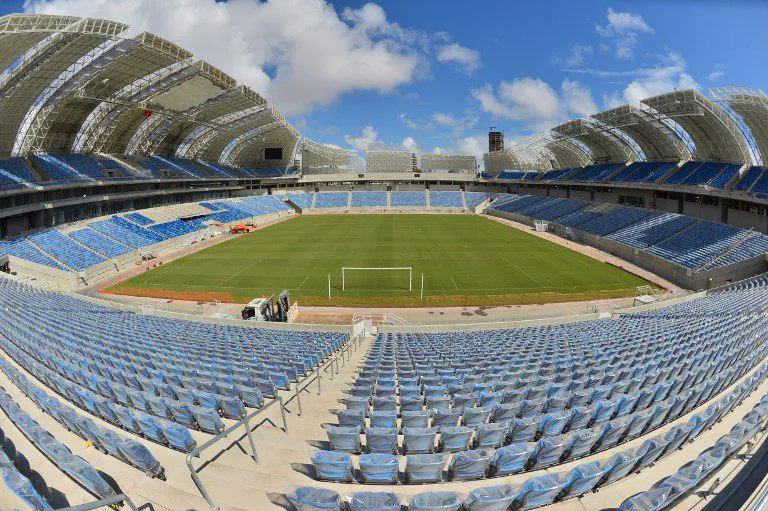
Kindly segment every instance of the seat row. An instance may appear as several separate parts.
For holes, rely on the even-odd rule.
[[[87,461],[71,453],[69,449],[57,440],[36,422],[0,387],[0,407],[22,433],[59,469],[77,482],[91,493],[99,498],[113,497],[117,495],[115,491],[99,472],[94,469]]]
[[[701,453],[695,460],[687,464],[675,473],[666,478],[653,488],[629,498],[621,504],[618,511],[658,511],[669,508],[686,495],[705,481],[732,455],[737,452],[760,433],[765,431],[768,418],[768,394],[739,422],[733,427],[729,433],[720,437],[714,445]]]
[[[456,492],[435,491],[418,494],[407,499],[407,510],[414,511],[502,511],[509,509],[530,509],[576,497],[597,489],[650,466],[660,459],[674,452],[685,443],[692,440],[743,401],[764,378],[768,372],[768,364],[763,364],[760,368],[735,387],[710,408],[713,421],[700,422],[695,416],[687,422],[671,428],[668,432],[646,440],[639,447],[627,449],[605,460],[585,462],[566,473],[550,473],[533,476],[521,484],[505,484],[477,488],[465,496]],[[332,489],[303,486],[293,490],[287,497],[299,511],[339,510],[362,511],[396,511],[402,509],[403,499],[393,492],[357,492],[345,498]],[[721,439],[710,454],[711,461],[701,462],[703,466],[712,468],[739,449],[742,444],[768,423],[768,395],[761,402],[732,432]],[[482,454],[470,457],[454,455],[448,470],[449,477],[463,479],[467,476],[482,473],[487,469]],[[365,469],[380,482],[394,482],[398,464],[388,461]],[[340,476],[337,480],[348,481],[344,476],[353,472],[353,466],[344,453],[333,453],[338,457],[335,461],[327,460],[328,466],[323,468]],[[416,482],[413,478],[428,472],[421,467],[406,467],[404,479]],[[627,507],[628,510],[651,509],[646,507]]]
[[[68,430],[96,446],[99,450],[141,470],[151,477],[164,478],[164,468],[144,445],[126,436],[121,435],[108,428],[100,426],[90,419],[82,416],[70,408],[65,406],[54,397],[50,395],[44,390],[31,382],[19,371],[4,359],[0,358],[0,370],[28,397],[43,411],[55,419]]]
[[[690,406],[673,407],[668,403],[658,405],[654,410],[614,420],[593,428],[577,430],[572,433],[546,437],[536,440],[536,427],[527,428],[520,423],[480,426],[472,444],[473,430],[465,427],[441,428],[436,450],[457,453],[462,463],[465,455],[475,459],[475,467],[482,466],[483,470],[474,474],[475,478],[488,474],[503,475],[558,464],[611,448],[621,443],[648,433],[686,413],[706,400],[698,398],[689,402]],[[397,429],[372,428],[366,431],[368,451],[372,453],[398,453]],[[409,453],[434,453],[435,438],[438,434],[437,428],[425,429],[418,428],[414,432],[406,431],[402,450]],[[441,454],[409,454],[406,458],[406,466],[415,463],[433,466],[432,480],[419,482],[439,482],[447,457]],[[339,451],[360,452],[359,430],[348,428],[349,434],[329,434],[332,448]],[[313,459],[318,476],[325,479],[324,463],[352,464],[350,454],[331,451],[320,451]],[[693,416],[688,423],[698,430],[709,428],[723,413],[716,405],[711,405],[708,409]],[[360,470],[363,475],[369,465],[377,466],[384,458],[368,455],[360,457]],[[754,361],[744,364],[744,370],[754,366]],[[701,384],[713,390],[713,381]],[[753,360],[762,360],[766,353],[762,353]],[[493,447],[499,447],[494,454]]]

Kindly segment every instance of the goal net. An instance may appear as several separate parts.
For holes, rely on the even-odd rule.
[[[342,290],[412,290],[412,267],[342,267]]]

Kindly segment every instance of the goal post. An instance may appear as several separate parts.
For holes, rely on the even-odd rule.
[[[408,290],[412,292],[412,267],[342,267],[342,290],[346,290],[346,272],[353,272],[357,271],[362,272],[370,271],[374,272],[385,271],[395,272],[397,271],[408,272]]]

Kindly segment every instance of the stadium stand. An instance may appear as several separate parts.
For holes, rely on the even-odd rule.
[[[351,207],[356,208],[387,208],[388,196],[387,192],[378,192],[374,191],[368,192],[357,192],[353,191],[351,194]]]
[[[28,237],[30,241],[62,263],[75,270],[81,271],[89,267],[104,261],[105,259],[97,254],[79,244],[66,236],[55,230],[49,230],[33,234]]]
[[[491,193],[481,192],[464,192],[466,205],[468,209],[473,210],[491,197]]]
[[[319,192],[316,196],[314,206],[315,209],[330,208],[345,208],[348,206],[349,196],[349,192]]]
[[[114,258],[131,251],[131,247],[119,242],[104,235],[91,228],[85,228],[74,231],[68,233],[68,236],[85,246],[106,257]]]
[[[0,189],[5,188],[12,188],[25,185],[28,186],[33,183],[37,183],[37,179],[32,174],[24,162],[21,158],[10,158],[8,159],[0,160]]]
[[[461,192],[441,191],[430,191],[429,194],[430,207],[464,208],[464,203]]]
[[[392,191],[390,195],[390,205],[393,207],[427,207],[426,198],[426,192],[402,191]]]
[[[631,164],[625,169],[613,176],[610,180],[620,182],[640,182],[651,183],[655,182],[674,168],[677,164],[673,162],[636,162]]]
[[[605,164],[588,166],[569,177],[569,180],[578,181],[603,181],[608,179],[610,175],[622,168],[625,164],[615,163]]]

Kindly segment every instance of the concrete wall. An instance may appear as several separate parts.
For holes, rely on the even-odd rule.
[[[603,192],[595,191],[594,196],[594,201],[598,202],[602,202],[612,204],[618,204],[619,198],[619,194],[614,192]]]
[[[760,215],[736,209],[731,209],[729,208],[727,212],[729,224],[746,229],[752,229],[758,232],[764,233],[768,233],[768,216]]]
[[[563,198],[567,198],[568,194],[568,190],[566,189],[550,189],[550,196],[554,197]]]
[[[590,201],[591,199],[591,192],[588,190],[571,190],[570,198],[572,199],[579,200],[583,200]]]
[[[656,209],[660,211],[668,212],[673,213],[678,213],[678,199],[656,198]]]
[[[721,206],[710,205],[694,202],[683,201],[683,214],[689,216],[701,218],[712,221],[719,222],[721,221]]]

